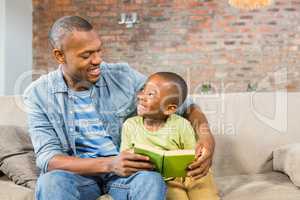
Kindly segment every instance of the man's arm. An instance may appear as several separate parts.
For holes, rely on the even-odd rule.
[[[59,169],[70,171],[80,174],[88,175],[103,173],[114,173],[120,176],[127,176],[138,171],[143,170],[153,170],[153,166],[150,162],[148,157],[136,154],[131,153],[127,151],[122,151],[118,156],[114,156],[102,158],[79,158],[70,156],[58,155],[53,158],[49,161],[48,168],[49,171]],[[129,133],[128,131],[130,124],[126,121],[123,126],[122,133],[122,141],[121,150],[129,149],[130,145]]]
[[[52,124],[46,114],[47,110],[41,104],[37,103],[36,97],[38,94],[34,93],[29,88],[24,95],[24,102],[26,106],[28,123],[29,130],[32,142],[35,150],[37,166],[45,173],[49,171],[59,169],[73,172],[81,174],[90,174],[112,172],[121,176],[127,176],[137,171],[153,169],[153,167],[150,163],[149,159],[145,156],[135,155],[128,152],[124,152],[117,156],[105,158],[78,158],[73,156],[69,156],[65,150],[64,150]]]
[[[184,114],[184,117],[189,120],[193,127],[198,137],[196,145],[196,156],[198,157],[197,161],[190,165],[188,175],[193,177],[196,179],[200,178],[204,176],[208,173],[210,167],[211,167],[213,156],[215,144],[215,142],[208,125],[208,122],[204,114],[198,106],[194,104],[191,104],[186,110]]]
[[[48,167],[48,171],[57,170],[57,169],[69,171],[80,174],[85,175],[90,175],[102,173],[114,173],[120,176],[128,176],[138,171],[143,170],[153,170],[153,166],[149,162],[149,158],[147,157],[127,152],[122,152],[117,156],[98,158],[80,158],[71,156],[59,155],[54,156],[49,162]]]

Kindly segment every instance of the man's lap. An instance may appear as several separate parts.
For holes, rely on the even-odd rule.
[[[70,172],[61,170],[55,170],[40,176],[38,181],[36,194],[37,200],[42,198],[38,198],[38,197],[46,194],[41,194],[40,190],[46,190],[43,188],[48,188],[47,192],[55,194],[48,194],[52,196],[55,195],[59,195],[60,190],[66,195],[71,194],[76,197],[71,199],[95,199],[101,195],[105,193],[110,194],[113,198],[118,199],[124,199],[135,198],[130,196],[130,192],[133,194],[144,193],[145,196],[145,191],[140,191],[148,187],[149,191],[154,180],[158,183],[154,185],[160,185],[160,175],[155,172],[141,171],[134,174],[128,177],[120,177],[116,175],[110,174],[105,174],[97,176],[84,176]]]

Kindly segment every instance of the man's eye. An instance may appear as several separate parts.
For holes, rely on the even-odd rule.
[[[90,55],[91,54],[83,54],[80,56],[84,59],[88,59]]]

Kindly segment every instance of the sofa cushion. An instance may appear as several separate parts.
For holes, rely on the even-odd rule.
[[[299,169],[300,163],[300,143],[296,143],[298,144],[293,144],[285,145],[274,150],[273,155],[273,166],[274,170],[277,170],[283,172],[289,176],[291,180],[296,186],[300,187],[300,167]]]
[[[25,128],[13,126],[1,126],[0,129],[0,170],[10,178],[14,182],[19,185],[21,185],[30,188],[34,188],[37,179],[38,173],[35,162],[35,158],[31,141],[27,132]]]
[[[4,176],[0,178],[0,199],[3,200],[34,200],[34,191],[30,189],[17,185],[10,180],[5,176]]]
[[[222,200],[276,200],[296,200],[300,199],[300,189],[293,184],[285,174],[277,172],[268,172],[270,173],[251,175],[242,175],[219,177],[216,178],[216,182],[220,191],[221,197]]]

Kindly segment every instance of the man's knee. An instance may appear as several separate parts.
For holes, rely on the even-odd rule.
[[[151,171],[139,171],[134,178],[135,184],[132,186],[135,186],[133,190],[131,191],[131,195],[136,196],[142,196],[144,200],[145,199],[156,199],[160,200],[165,199],[166,192],[167,190],[166,185],[162,177],[159,173]]]
[[[37,190],[47,190],[59,192],[62,189],[66,187],[70,187],[70,184],[72,184],[72,180],[71,182],[72,177],[72,173],[66,171],[60,170],[53,170],[55,171],[48,172],[40,176],[37,183]]]
[[[165,187],[165,183],[162,177],[159,173],[151,171],[141,171],[139,172],[138,172],[135,178],[136,178],[136,181],[140,182],[138,183],[143,183],[145,187],[147,185],[151,187]]]
[[[90,199],[95,199],[101,195],[101,192],[97,181],[93,179],[70,172],[61,170],[56,170],[47,173],[39,177],[36,189],[36,200],[43,199],[54,199],[58,200],[65,199],[79,199],[83,197]]]

